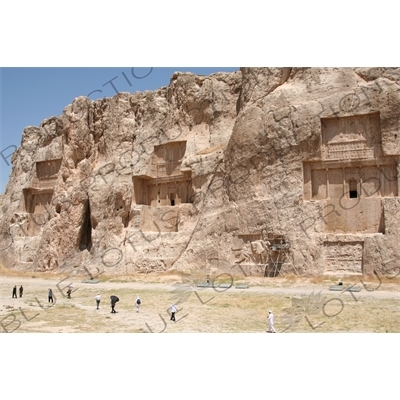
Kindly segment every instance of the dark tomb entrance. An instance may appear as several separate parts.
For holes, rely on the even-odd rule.
[[[90,250],[92,246],[92,241],[91,232],[92,228],[90,214],[91,214],[90,210],[90,206],[89,199],[85,201],[84,209],[84,213],[83,222],[81,228],[79,242],[79,248],[80,250],[84,250],[86,249],[90,251]]]
[[[352,198],[358,198],[357,185],[357,184],[356,180],[350,180],[349,183],[349,197]]]

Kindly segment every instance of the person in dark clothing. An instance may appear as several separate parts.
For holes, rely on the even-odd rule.
[[[111,313],[118,313],[115,311],[115,307],[116,303],[120,300],[119,299],[118,297],[113,295],[114,296],[110,296],[111,304]]]
[[[17,286],[14,286],[12,294],[12,298],[17,298]]]
[[[72,291],[70,287],[69,287],[67,291],[67,298],[70,299],[71,299],[71,295]]]
[[[52,289],[49,289],[48,296],[48,302],[52,302],[53,304],[53,294]]]
[[[139,312],[141,303],[141,301],[138,295],[136,301],[136,303],[135,304],[137,312]]]
[[[23,294],[23,286],[21,285],[19,289],[19,297],[21,298]]]

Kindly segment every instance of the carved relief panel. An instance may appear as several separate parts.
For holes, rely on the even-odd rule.
[[[381,156],[379,114],[375,114],[361,115],[342,118],[330,118],[322,120],[322,160],[343,160],[372,159]]]
[[[363,258],[363,242],[324,242],[324,250],[325,272],[327,274],[362,274]]]

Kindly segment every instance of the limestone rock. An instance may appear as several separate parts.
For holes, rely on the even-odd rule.
[[[168,86],[153,92],[125,93],[95,101],[80,97],[66,107],[62,115],[44,120],[40,127],[28,127],[24,131],[21,145],[12,156],[13,169],[2,201],[0,219],[0,261],[5,267],[43,271],[78,271],[93,275],[103,273],[148,273],[170,270],[200,270],[205,273],[254,274],[273,276],[286,273],[305,274],[370,274],[374,271],[392,276],[400,272],[398,242],[400,238],[399,164],[400,150],[400,68],[243,68],[235,73],[219,73],[207,77],[186,73],[174,73]]]

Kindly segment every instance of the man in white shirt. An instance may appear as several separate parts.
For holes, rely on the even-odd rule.
[[[274,316],[271,310],[269,310],[268,320],[269,324],[268,333],[276,333],[274,326]]]
[[[170,320],[175,321],[176,321],[175,318],[175,313],[177,312],[177,308],[176,308],[175,304],[172,304],[169,310],[170,310],[171,314],[171,316]]]
[[[101,298],[100,294],[97,294],[95,297],[96,302],[97,306],[97,311],[99,308],[99,306]]]

